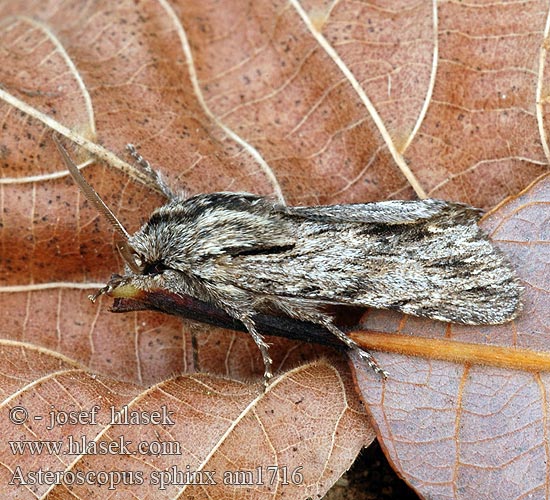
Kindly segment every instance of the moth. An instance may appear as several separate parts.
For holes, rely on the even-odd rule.
[[[116,245],[126,264],[124,275],[115,274],[91,299],[104,294],[114,297],[130,297],[141,291],[164,290],[172,294],[191,297],[212,305],[243,324],[257,344],[264,362],[264,384],[272,378],[272,362],[267,344],[257,328],[256,319],[261,314],[278,315],[320,325],[361,356],[374,371],[386,378],[387,374],[367,350],[363,349],[336,326],[328,309],[331,304],[392,309],[408,314],[448,322],[476,325],[497,324],[513,320],[520,310],[520,286],[511,265],[478,226],[481,210],[462,204],[433,199],[319,206],[286,206],[265,197],[243,192],[218,192],[185,197],[175,194],[145,159],[129,144],[129,150],[139,166],[169,201],[154,211],[147,222],[131,236],[77,169],[58,139],[53,136],[66,166],[85,196],[108,220],[121,239]]]

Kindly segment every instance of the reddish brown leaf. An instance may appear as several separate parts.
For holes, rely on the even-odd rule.
[[[21,344],[3,343],[2,354],[7,364],[1,375],[9,380],[19,374],[19,384],[2,384],[13,392],[3,403],[3,439],[0,444],[3,467],[0,479],[3,491],[18,499],[35,498],[47,493],[57,498],[94,498],[106,491],[143,498],[225,498],[236,495],[241,498],[274,498],[283,495],[296,498],[323,494],[341,473],[340,462],[350,465],[370,431],[362,411],[346,404],[349,387],[336,369],[325,362],[307,365],[286,373],[271,385],[267,393],[245,384],[204,375],[168,379],[147,390],[136,386],[94,376],[50,352]],[[29,448],[16,448],[30,442],[61,446],[54,452],[31,453]],[[199,471],[202,485],[193,484],[189,471]],[[70,412],[82,420],[76,424],[66,420]]]

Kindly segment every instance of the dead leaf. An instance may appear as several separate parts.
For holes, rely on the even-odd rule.
[[[8,380],[19,374],[19,384],[2,384],[13,391],[3,402],[4,423],[0,454],[3,459],[2,477],[3,491],[9,491],[20,499],[51,495],[55,498],[94,498],[106,490],[120,495],[129,494],[141,498],[227,498],[243,491],[254,492],[254,498],[272,498],[287,495],[296,498],[323,494],[340,475],[341,463],[351,464],[369,433],[364,412],[346,403],[349,389],[336,368],[324,362],[307,365],[286,373],[273,383],[265,394],[256,387],[238,382],[205,375],[181,376],[168,379],[148,389],[96,376],[51,352],[28,345],[2,342],[2,355],[8,365],[1,375]]]
[[[546,176],[492,213],[483,221],[483,225],[501,249],[509,255],[525,287],[523,297],[524,310],[517,320],[507,324],[491,327],[473,327],[454,325],[438,332],[426,320],[401,321],[398,330],[400,334],[427,337],[441,336],[454,341],[520,348],[524,351],[515,369],[454,363],[396,355],[379,354],[380,361],[392,374],[383,385],[358,359],[356,366],[357,380],[386,452],[399,474],[425,498],[463,497],[468,498],[519,498],[526,495],[543,496],[550,479],[546,465],[546,417],[550,409],[546,392],[549,381],[547,370],[529,373],[528,361],[540,351],[547,351],[550,340],[548,274],[542,271],[550,260],[548,241],[550,194],[550,176]],[[382,314],[375,321],[377,330],[382,327]],[[394,331],[392,321],[385,325]],[[374,327],[367,318],[368,329]]]
[[[548,7],[535,4],[490,4],[485,6],[417,3],[378,5],[349,2],[191,2],[44,1],[0,1],[0,185],[1,216],[0,279],[1,338],[15,349],[4,368],[4,409],[17,397],[32,398],[36,387],[55,382],[59,387],[25,404],[59,404],[77,396],[82,409],[101,395],[120,403],[149,394],[142,388],[151,384],[192,383],[202,376],[174,376],[205,368],[237,379],[262,372],[257,351],[245,335],[210,329],[194,335],[177,319],[148,313],[108,314],[108,300],[92,306],[85,297],[123,267],[114,250],[112,231],[79,194],[63,167],[50,139],[53,129],[80,145],[70,152],[84,165],[84,174],[130,232],[135,230],[163,200],[142,182],[123,149],[129,141],[176,186],[195,192],[242,190],[268,194],[292,204],[355,202],[426,195],[492,208],[508,196],[515,196],[548,169],[545,23]],[[533,330],[453,329],[453,339],[514,345],[527,337],[532,348],[546,348],[539,328],[548,329],[546,302],[528,299],[525,310]],[[321,494],[345,469],[369,434],[366,426],[354,437],[347,434],[349,453],[334,460],[325,476],[318,474],[311,491]],[[522,276],[531,276],[532,290],[548,288],[540,271],[548,262],[541,245],[528,246],[534,253],[515,261]],[[384,439],[384,445],[399,469],[419,477],[432,471],[431,454],[395,454]],[[277,364],[282,374],[318,350],[278,340]],[[537,214],[535,219],[509,218],[526,241],[547,241],[547,228],[531,233],[532,224],[547,220]],[[414,335],[445,333],[445,324],[407,319],[406,326]],[[366,326],[388,330],[386,312],[370,312]],[[455,380],[465,367],[442,363],[440,380]],[[451,414],[456,392],[438,394],[442,411]],[[128,457],[107,456],[106,469],[125,468]],[[415,390],[399,401],[401,413],[418,401]],[[401,357],[379,355],[394,375]],[[250,390],[239,382],[210,379],[214,385]],[[351,394],[340,393],[339,407],[357,407]],[[99,456],[83,457],[78,465],[93,471]],[[58,384],[58,371],[77,369],[78,376],[68,375]],[[393,315],[391,331],[398,331],[404,318]],[[307,453],[315,464],[317,442],[313,440]],[[69,492],[54,488],[52,498],[69,498]],[[3,447],[2,462],[14,464],[14,457]],[[5,434],[16,432],[5,418],[0,424]],[[456,497],[462,485],[445,478]],[[410,369],[399,383],[415,384]],[[57,455],[48,463],[69,470]],[[516,498],[512,487],[495,498]],[[29,366],[31,375],[21,379],[20,369]],[[31,439],[53,439],[48,431]],[[408,423],[422,430],[423,418]],[[101,374],[101,382],[92,379],[89,371]],[[500,239],[489,218],[486,226]],[[544,426],[528,427],[538,435]],[[46,463],[40,454],[33,466]],[[193,338],[200,357],[193,357]],[[338,376],[347,385],[345,369]],[[523,373],[531,388],[533,376]],[[468,388],[477,395],[479,383]],[[28,487],[27,498],[37,497]]]

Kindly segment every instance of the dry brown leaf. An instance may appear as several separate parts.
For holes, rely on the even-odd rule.
[[[3,415],[13,423],[2,423],[3,439],[0,445],[2,491],[21,499],[41,497],[47,493],[55,498],[95,498],[103,491],[142,498],[275,498],[283,495],[298,498],[323,494],[340,475],[341,462],[350,466],[369,431],[363,411],[347,405],[349,388],[338,370],[325,362],[306,365],[286,373],[275,381],[266,393],[246,384],[205,375],[181,376],[165,380],[148,389],[95,376],[51,352],[27,345],[2,342],[2,355],[7,364],[2,376],[8,379],[18,376],[18,382],[2,384],[12,392],[3,402]],[[65,421],[69,412],[86,419],[79,422]],[[156,423],[144,424],[147,415],[157,419]]]
[[[200,368],[242,379],[263,371],[255,345],[245,335],[203,327],[195,335],[178,319],[147,313],[109,315],[107,299],[91,306],[85,296],[123,266],[113,250],[113,233],[83,199],[65,171],[49,137],[54,128],[81,145],[70,153],[84,163],[92,153],[106,162],[85,165],[85,176],[132,232],[163,199],[139,181],[139,172],[129,164],[123,147],[130,141],[177,186],[196,192],[244,190],[268,194],[293,204],[352,202],[423,195],[456,200],[487,208],[521,191],[548,168],[545,25],[549,9],[547,3],[474,5],[424,3],[285,2],[105,2],[5,0],[0,1],[0,173],[1,177],[0,332],[7,360],[3,372],[4,410],[20,397],[35,411],[76,398],[82,409],[101,396],[120,403],[150,396],[143,388],[153,383],[192,385],[198,376],[176,377]],[[453,475],[440,489],[432,490],[431,471],[449,471],[435,466],[438,456],[414,447],[393,450],[392,426],[382,420],[388,409],[366,391],[383,443],[397,467],[423,494],[475,498]],[[452,329],[453,339],[518,345],[525,340],[533,350],[547,347],[548,299],[529,295],[525,315],[531,323],[523,329]],[[523,235],[533,253],[514,260],[533,290],[549,290],[546,281],[548,221],[544,214],[526,220],[523,207],[520,215],[499,215]],[[341,436],[349,450],[335,457],[329,474],[317,474],[307,494],[322,493],[341,474],[370,434],[359,412],[352,432]],[[395,403],[398,419],[420,400],[415,392],[414,369],[399,370],[409,362],[396,355],[379,355],[397,379],[393,383],[414,387]],[[282,373],[319,351],[315,348],[277,339],[276,365]],[[398,332],[404,318],[376,312],[368,315],[366,327]],[[445,332],[444,324],[408,319],[405,328],[415,334]],[[488,404],[481,410],[506,420],[478,395],[490,369],[473,370],[479,378],[463,386]],[[456,393],[435,392],[437,409],[456,418]],[[463,380],[464,366],[424,362],[440,368],[440,380]],[[476,469],[482,484],[496,485],[495,463]],[[422,416],[406,423],[420,445],[425,437]],[[483,497],[517,498],[516,488],[486,490]],[[359,411],[352,395],[341,391],[338,405]],[[511,392],[518,380],[502,369],[492,378],[506,381]],[[208,378],[211,384],[251,391],[240,383]],[[546,433],[542,403],[539,423],[527,429],[538,435]],[[106,468],[124,467],[128,457],[109,457]],[[98,457],[84,457],[78,465],[94,471]],[[391,403],[379,381],[368,387]],[[526,193],[539,206],[541,184]],[[496,456],[492,447],[476,447],[482,458]],[[13,466],[14,458],[4,446],[0,460]],[[18,432],[4,419],[0,425],[6,436]],[[515,398],[507,406],[518,412],[525,400]],[[51,498],[69,498],[69,492],[55,488]],[[302,498],[302,492],[284,489],[286,498]],[[323,366],[346,386],[346,370],[338,374]],[[501,241],[500,234],[489,219],[486,227]],[[534,491],[549,478],[543,476],[532,483]],[[307,449],[315,465],[316,441]],[[508,206],[528,207],[519,197]],[[523,374],[531,391],[534,376]],[[293,414],[289,412],[282,428],[287,430]],[[21,498],[37,497],[30,487]],[[33,395],[46,383],[45,396]],[[54,439],[46,432],[32,439]],[[63,457],[50,457],[58,468]],[[305,386],[315,386],[312,373]],[[52,382],[63,390],[46,389]],[[544,394],[544,377],[537,386]],[[539,235],[530,231],[538,223]]]
[[[426,337],[442,336],[455,341],[522,348],[528,354],[517,363],[517,370],[415,358],[393,354],[379,354],[380,361],[392,373],[384,385],[359,363],[356,367],[357,380],[387,454],[397,471],[426,498],[521,498],[530,495],[534,498],[543,498],[550,478],[546,465],[547,443],[547,418],[550,408],[546,394],[549,382],[548,373],[530,372],[521,366],[529,361],[529,352],[547,351],[550,340],[548,273],[541,272],[550,262],[548,247],[550,203],[550,176],[546,176],[516,198],[500,207],[483,221],[483,225],[501,249],[509,255],[524,284],[524,310],[518,319],[508,324],[485,328],[453,325],[445,331],[432,328],[432,323],[420,320],[401,321],[398,333]],[[394,330],[396,316],[392,323],[378,315],[375,321],[367,319],[366,326]]]

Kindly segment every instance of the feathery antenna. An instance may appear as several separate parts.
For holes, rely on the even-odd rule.
[[[69,156],[66,150],[57,137],[56,134],[52,136],[68,170],[75,181],[88,201],[93,204],[100,213],[104,215],[113,227],[125,240],[129,240],[129,234],[113,213],[103,201],[89,183],[85,179]]]
[[[116,247],[133,272],[137,273],[140,269],[132,253],[132,249],[128,243],[130,236],[124,227],[109,208],[102,200],[94,189],[85,179],[69,156],[66,150],[58,138],[56,133],[52,137],[71,175],[80,188],[86,198],[109,222],[118,234],[122,237],[122,241],[116,243]]]

